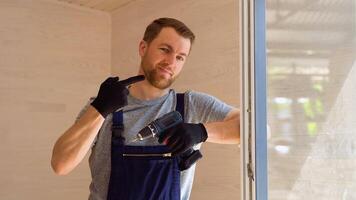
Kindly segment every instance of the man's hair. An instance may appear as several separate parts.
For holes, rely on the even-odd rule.
[[[195,36],[193,32],[182,22],[176,19],[170,18],[160,18],[155,20],[150,24],[147,27],[144,34],[143,40],[149,44],[149,43],[155,39],[160,32],[162,28],[169,27],[174,28],[177,33],[183,37],[189,39],[191,44],[192,45],[195,39]]]

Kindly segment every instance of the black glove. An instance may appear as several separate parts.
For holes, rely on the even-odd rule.
[[[132,77],[125,80],[119,81],[119,77],[110,77],[105,80],[101,85],[97,96],[93,102],[91,104],[104,118],[109,114],[116,111],[118,109],[123,107],[127,105],[127,96],[129,93],[128,89],[125,87],[136,82],[144,80],[144,76],[143,75],[139,75],[139,76]]]
[[[207,132],[203,124],[199,123],[200,124],[185,123],[181,123],[169,129],[162,133],[159,137],[159,142],[162,143],[164,142],[170,149],[173,155],[179,155],[187,150],[191,148],[196,144],[206,141],[208,137]]]

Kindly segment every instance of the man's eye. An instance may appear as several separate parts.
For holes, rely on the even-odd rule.
[[[177,56],[177,60],[182,61],[184,61],[184,57],[182,56]]]
[[[160,50],[166,53],[168,53],[170,51],[166,48],[160,48]]]

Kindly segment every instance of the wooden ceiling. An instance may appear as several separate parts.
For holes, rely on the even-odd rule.
[[[135,0],[59,0],[57,1],[73,4],[79,6],[81,6],[97,10],[99,10],[107,12],[111,12],[122,6],[123,6]]]

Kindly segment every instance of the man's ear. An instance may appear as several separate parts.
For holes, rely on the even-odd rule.
[[[145,53],[148,47],[148,45],[146,41],[142,40],[141,41],[139,44],[139,54],[142,58]]]

